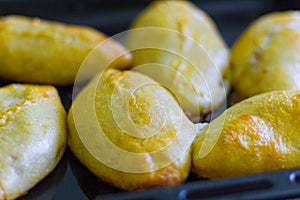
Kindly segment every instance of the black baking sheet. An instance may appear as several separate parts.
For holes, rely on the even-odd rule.
[[[77,161],[68,148],[63,158],[54,171],[22,198],[22,200],[35,199],[108,199],[142,199],[146,200],[161,199],[201,199],[205,198],[218,199],[272,199],[293,198],[300,197],[300,169],[294,169],[223,180],[209,180],[198,177],[194,174],[190,175],[186,183],[173,187],[157,189],[153,189],[140,192],[126,192],[110,186],[99,180]],[[98,29],[111,36],[127,29],[130,23],[139,12],[152,1],[142,0],[116,1],[117,0],[105,1],[98,1],[94,0],[82,1],[75,1],[23,0],[0,0],[0,15],[13,14],[20,14],[30,16],[36,16],[47,19],[76,24],[88,25]],[[230,46],[247,25],[253,20],[259,16],[271,11],[275,11],[293,9],[300,9],[300,1],[288,0],[283,1],[267,0],[262,1],[260,0],[201,0],[193,2],[208,13],[215,21],[226,42]],[[72,86],[56,88],[59,90],[64,106],[68,109],[71,103],[72,91]],[[0,85],[8,84],[8,82],[1,81]]]

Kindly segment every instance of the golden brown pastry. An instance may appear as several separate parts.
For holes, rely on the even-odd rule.
[[[128,71],[120,72],[116,70],[109,70],[99,75],[77,96],[68,115],[68,121],[69,135],[68,142],[71,149],[77,158],[92,172],[102,180],[122,189],[129,190],[133,190],[164,186],[171,186],[183,182],[189,174],[191,162],[190,146],[195,136],[198,127],[190,122],[185,116],[177,103],[171,95],[166,90],[153,80],[143,75],[136,72]]]
[[[56,90],[51,86],[20,85],[15,84],[0,88],[0,199],[14,199],[24,194],[52,171],[60,160],[64,152],[66,145],[66,114]]]
[[[179,101],[180,105],[188,115],[193,117],[201,115],[214,109],[220,105],[225,99],[227,88],[227,80],[223,84],[222,74],[228,63],[228,49],[218,32],[214,23],[208,15],[188,1],[155,1],[139,15],[132,25],[132,30],[129,31],[125,45],[132,53],[135,70],[147,75],[165,86],[171,90]],[[136,67],[148,63],[152,64],[141,67]],[[152,65],[156,63],[161,65]]]
[[[245,98],[258,94],[270,91],[292,89],[300,90],[300,61],[299,57],[300,47],[298,42],[300,38],[300,11],[286,11],[284,12],[271,13],[260,18],[253,22],[244,32],[235,43],[231,52],[230,67],[226,74],[230,77],[232,85],[235,91],[240,97]]]
[[[271,171],[291,168],[300,167],[300,120],[299,116],[300,112],[300,91],[276,91],[252,97],[237,104],[226,111],[219,117],[211,122],[208,126],[203,129],[193,143],[193,170],[202,177],[213,178],[223,178]]]
[[[68,25],[47,21],[41,20],[37,18],[30,18],[19,16],[0,17],[0,78],[19,82],[42,83],[58,85],[66,85],[71,84],[75,81],[76,74],[82,63],[92,50],[99,44],[105,41],[101,46],[96,48],[93,52],[94,59],[94,63],[90,63],[92,66],[86,69],[85,73],[81,73],[81,82],[89,78],[102,69],[107,67],[109,63],[119,56],[121,57],[115,61],[113,66],[125,67],[130,63],[131,59],[130,53],[120,56],[125,53],[125,49],[119,44],[111,39],[104,41],[108,38],[103,34],[91,28],[82,26]]]

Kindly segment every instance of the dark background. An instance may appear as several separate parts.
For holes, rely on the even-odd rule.
[[[137,14],[148,5],[152,1],[146,0],[129,0],[125,1],[109,0],[102,1],[90,0],[73,0],[63,1],[55,0],[51,1],[47,0],[0,0],[0,15],[17,14],[35,17],[69,23],[87,25],[94,27],[111,36],[120,32],[127,30],[130,24]],[[74,157],[68,148],[63,158],[53,173],[52,173],[25,196],[21,199],[81,199],[108,198],[107,194],[113,193],[124,194],[129,194],[112,187],[111,187],[100,181],[95,177],[83,166]],[[300,9],[300,1],[296,0],[284,0],[280,1],[270,0],[195,0],[193,2],[210,15],[215,21],[222,35],[230,47],[238,36],[251,21],[262,15],[272,11],[276,11],[294,9]],[[72,87],[65,87],[63,88],[58,88],[63,100],[64,105],[68,109],[71,102]],[[196,184],[205,182],[209,185],[210,180],[204,180],[192,174],[187,181]],[[275,173],[275,177],[280,178],[281,173]],[[268,184],[257,187],[267,187]],[[0,85],[7,84],[0,81]]]

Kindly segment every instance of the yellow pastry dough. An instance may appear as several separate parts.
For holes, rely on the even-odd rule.
[[[98,75],[76,98],[68,115],[68,119],[69,137],[68,142],[71,149],[77,158],[92,172],[101,179],[119,188],[127,190],[132,190],[174,185],[183,182],[189,174],[191,162],[190,145],[194,139],[197,127],[188,120],[172,96],[162,87],[151,79],[137,72],[127,71],[121,72],[114,70],[108,70],[101,75],[103,76]]]
[[[208,15],[188,1],[155,1],[139,15],[133,23],[125,44],[132,52],[135,70],[147,75],[154,79],[168,88],[174,93],[179,101],[180,105],[189,116],[198,116],[208,112],[214,109],[222,103],[225,99],[228,85],[226,80],[223,84],[222,74],[228,63],[228,50],[226,45],[220,36],[214,23]],[[152,64],[142,67],[137,67],[148,63]],[[153,65],[153,63],[157,63],[162,65]]]
[[[249,27],[242,34],[235,43],[231,52],[230,67],[226,74],[230,77],[233,88],[238,95],[244,99],[253,95],[275,90],[300,89],[300,61],[299,57],[300,47],[299,43],[300,39],[300,11],[287,11],[282,12],[272,13],[264,16],[251,23]]]
[[[237,104],[227,110],[219,117],[211,122],[199,135],[194,142],[193,147],[193,170],[202,177],[215,178],[221,178],[245,175],[270,171],[300,167],[300,139],[299,135],[300,131],[300,91],[276,91],[252,97]],[[203,153],[201,149],[205,142],[209,142],[214,145],[210,152]]]
[[[77,72],[84,60],[95,47],[93,54],[97,57],[92,66],[88,68],[80,78],[84,80],[89,78],[102,69],[108,67],[111,61],[115,61],[112,66],[125,67],[130,63],[131,59],[130,54],[125,54],[125,49],[119,44],[111,39],[104,42],[101,46],[96,48],[96,46],[106,40],[107,36],[91,28],[87,27],[72,25],[68,25],[37,19],[39,18],[30,18],[19,16],[10,16],[0,18],[0,78],[19,82],[42,83],[58,85],[68,85],[74,82]]]
[[[60,160],[64,152],[66,145],[66,114],[56,90],[51,86],[20,85],[15,84],[0,88],[0,199],[14,199],[24,194],[52,171]]]

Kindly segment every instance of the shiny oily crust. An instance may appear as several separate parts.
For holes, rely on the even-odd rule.
[[[0,88],[0,199],[14,199],[24,194],[50,173],[58,163],[64,152],[66,145],[66,114],[61,102],[58,94],[55,88],[51,86],[46,86],[24,85],[14,84]]]
[[[20,16],[6,16],[0,18],[0,78],[19,82],[40,83],[58,85],[68,85],[74,82],[77,72],[84,60],[95,47],[102,42],[108,37],[96,30],[88,27],[74,25],[70,25],[42,20],[38,18],[31,18]],[[130,63],[132,57],[128,54],[124,55],[125,49],[115,41],[109,39],[100,48],[96,48],[93,53],[101,60],[93,69],[89,69],[82,77],[83,81],[94,75],[95,71],[107,67],[108,62],[123,54],[120,58],[116,60],[112,66],[116,66],[120,68],[125,67]]]
[[[204,12],[188,1],[155,1],[139,15],[132,25],[132,30],[128,35],[125,46],[130,49],[139,49],[135,51],[132,51],[134,66],[150,63],[157,63],[165,65],[160,70],[153,67],[154,65],[143,68],[136,68],[135,70],[147,75],[155,80],[171,89],[179,100],[181,106],[189,117],[195,118],[216,108],[225,100],[229,82],[221,77],[228,64],[228,49],[220,35],[212,19]],[[161,28],[160,30],[156,29],[142,31],[147,27]],[[170,67],[170,71],[165,69]]]
[[[292,168],[300,167],[300,139],[299,135],[300,131],[300,91],[276,91],[255,96],[239,103],[230,108],[219,117],[211,122],[199,135],[194,142],[193,147],[193,169],[199,176],[210,178],[222,178],[252,174]],[[219,134],[219,136],[214,147],[205,157],[200,157],[200,150],[205,141]]]
[[[233,88],[238,95],[242,98],[246,98],[261,93],[277,90],[300,89],[300,63],[299,56],[300,48],[299,44],[300,38],[300,11],[286,11],[284,12],[279,12],[271,13],[261,17],[253,22],[241,35],[234,44],[231,52],[230,67],[226,73],[230,77]]]
[[[176,185],[184,181],[189,174],[191,162],[190,146],[188,146],[187,151],[180,157],[169,165],[156,171],[152,169],[161,163],[154,163],[149,153],[156,151],[168,145],[175,137],[178,133],[176,117],[171,114],[167,115],[160,109],[161,112],[156,112],[155,116],[147,114],[151,110],[153,105],[161,105],[177,111],[182,111],[174,99],[164,88],[157,84],[149,86],[143,87],[144,83],[155,82],[149,78],[136,72],[128,71],[121,72],[114,70],[109,70],[102,74],[102,78],[97,85],[97,77],[77,96],[68,115],[68,121],[69,135],[68,142],[71,149],[75,156],[93,173],[105,182],[122,189],[129,190],[145,189],[147,188]],[[145,166],[149,172],[138,173],[122,171],[105,165],[89,152],[79,136],[77,123],[74,119],[76,107],[82,110],[86,110],[87,105],[92,103],[92,98],[95,98],[95,110],[98,122],[106,136],[115,145],[127,151],[135,153],[145,153],[141,165]],[[148,138],[141,138],[130,135],[118,125],[123,122],[127,123],[129,122],[120,120],[116,121],[117,116],[113,116],[113,97],[118,99],[123,97],[127,91],[136,87],[140,87],[132,94],[128,103],[130,116],[134,124],[141,127],[166,120],[165,126],[160,130],[159,134]],[[192,131],[194,127],[192,123],[185,117],[182,121],[183,131]],[[129,162],[136,162],[125,156],[120,156],[118,159],[110,161],[120,163],[121,167]],[[81,120],[85,127],[89,127],[91,122],[85,122],[84,112],[79,121],[79,124]],[[88,128],[86,130],[91,132],[86,135],[94,134],[95,128]],[[116,97],[112,92],[117,90],[119,92]],[[104,147],[99,146],[100,151],[107,151],[107,149],[100,149]],[[116,112],[117,115],[121,115],[121,112]],[[104,140],[103,136],[98,140]],[[111,150],[109,153],[113,156]],[[94,89],[96,86],[96,94]]]

